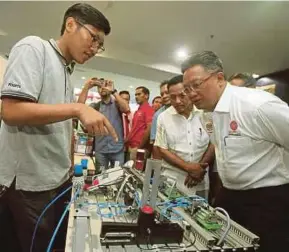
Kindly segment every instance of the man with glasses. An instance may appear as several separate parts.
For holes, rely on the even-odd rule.
[[[200,196],[207,198],[208,196],[209,185],[208,176],[206,169],[211,162],[214,156],[214,151],[211,150],[208,133],[204,130],[200,120],[202,113],[201,111],[194,111],[193,106],[188,97],[184,92],[184,87],[182,83],[183,77],[181,74],[169,80],[167,86],[171,103],[171,106],[159,115],[157,123],[157,132],[154,145],[158,148],[161,156],[164,161],[163,164],[164,170],[162,174],[176,181],[177,188],[184,193],[190,196],[196,193]]]
[[[39,216],[48,204],[62,191],[69,186],[70,169],[73,164],[72,131],[72,118],[78,118],[91,135],[110,133],[117,141],[117,134],[107,119],[98,112],[84,104],[73,103],[73,88],[70,78],[73,68],[74,62],[82,64],[103,50],[104,37],[110,33],[110,24],[101,12],[87,4],[82,3],[73,5],[66,11],[61,30],[61,37],[57,41],[52,39],[47,41],[35,36],[30,36],[21,40],[12,48],[5,73],[1,95],[2,103],[2,116],[3,122],[0,132],[0,150],[1,154],[0,171],[0,204],[8,207],[12,213],[13,219],[10,224],[16,229],[17,237],[13,237],[13,244],[19,239],[21,252],[34,251],[46,251],[49,242],[65,206],[64,202],[70,199],[65,197],[53,204],[40,221],[34,241],[34,246],[30,249],[34,229]],[[59,231],[60,244],[55,244],[56,248],[60,249],[64,247],[65,231]]]
[[[289,246],[288,228],[289,224],[289,139],[288,129],[289,121],[289,109],[287,104],[272,94],[259,90],[233,86],[225,81],[222,62],[216,54],[210,51],[205,51],[194,54],[183,63],[182,68],[184,75],[184,81],[185,91],[198,108],[212,112],[212,121],[205,121],[205,128],[211,137],[211,141],[215,146],[218,172],[220,176],[223,186],[216,200],[216,205],[227,209],[232,219],[236,221],[260,237],[260,252],[282,251]]]

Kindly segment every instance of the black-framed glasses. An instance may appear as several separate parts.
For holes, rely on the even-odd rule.
[[[205,79],[196,81],[197,82],[192,82],[186,85],[185,86],[185,93],[190,93],[190,91],[198,91],[200,90],[202,85],[209,79],[214,75],[217,73],[215,72],[213,73],[212,73],[207,77]]]
[[[92,39],[92,46],[93,48],[97,48],[97,53],[101,53],[105,51],[105,49],[103,45],[103,41],[101,41],[100,37],[92,32],[89,28],[88,28],[82,23],[78,21],[75,22],[77,23],[82,27],[86,29],[90,35]]]

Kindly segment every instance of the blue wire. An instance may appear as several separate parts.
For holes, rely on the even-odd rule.
[[[34,241],[37,229],[43,216],[45,213],[50,207],[52,205],[67,192],[73,187],[71,186],[69,187],[55,198],[50,202],[42,212],[41,214],[38,218],[37,222],[35,226],[33,234],[30,248],[30,252],[34,251],[33,250]]]
[[[54,241],[57,233],[65,217],[65,216],[69,209],[72,203],[74,202],[78,195],[80,191],[80,189],[78,189],[75,194],[71,201],[69,203],[66,207],[66,208],[63,213],[60,219],[56,228],[55,229],[49,244],[46,252],[50,252]]]
[[[140,202],[141,204],[139,194],[136,190],[135,195],[135,200],[137,204],[137,206],[140,206]]]

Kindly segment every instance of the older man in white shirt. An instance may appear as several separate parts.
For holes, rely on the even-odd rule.
[[[210,51],[205,51],[193,55],[183,63],[184,81],[185,91],[198,108],[213,112],[211,121],[207,120],[204,125],[211,137],[211,141],[215,146],[218,171],[224,187],[221,192],[217,204],[227,209],[232,218],[256,234],[260,236],[260,252],[287,251],[289,247],[289,236],[288,232],[289,220],[289,136],[288,132],[289,118],[289,110],[288,105],[277,97],[264,91],[233,86],[225,82],[222,63],[216,54]]]
[[[203,128],[200,118],[203,112],[193,110],[193,106],[188,97],[184,92],[184,88],[182,82],[183,76],[179,75],[171,79],[168,83],[168,90],[172,106],[165,111],[159,116],[157,124],[157,132],[155,144],[159,149],[164,162],[163,166],[164,168],[163,175],[170,177],[175,178],[177,182],[177,188],[181,191],[189,195],[197,194],[206,198],[208,197],[209,183],[208,174],[205,172],[209,162],[211,162],[214,156],[214,150],[210,147],[209,136]],[[196,187],[192,187],[196,181],[200,182]]]

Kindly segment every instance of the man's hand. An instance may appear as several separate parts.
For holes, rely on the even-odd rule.
[[[79,111],[78,117],[82,124],[86,129],[90,135],[106,135],[108,134],[112,136],[117,143],[118,138],[117,134],[115,130],[106,117],[97,111],[90,107],[85,105],[83,105]]]
[[[186,167],[186,170],[189,174],[192,177],[198,182],[202,181],[207,171],[206,170],[207,166],[208,168],[208,164],[206,163],[188,163]]]
[[[102,87],[102,80],[99,79],[94,77],[95,78],[91,78],[86,81],[84,85],[85,88],[90,89],[94,87]]]
[[[191,176],[189,175],[191,174],[188,174],[184,182],[184,185],[188,187],[188,188],[192,188],[192,187],[197,185],[199,183]]]

